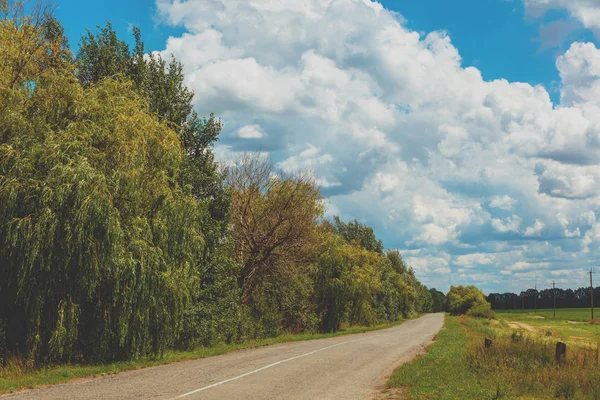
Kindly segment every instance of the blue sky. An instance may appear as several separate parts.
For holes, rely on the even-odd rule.
[[[540,18],[526,18],[525,6],[519,1],[493,0],[460,0],[456,2],[436,0],[403,1],[388,0],[380,2],[383,6],[404,16],[406,26],[417,31],[426,33],[438,30],[446,30],[455,46],[460,50],[464,65],[473,65],[480,69],[485,79],[505,79],[545,85],[554,101],[558,102],[559,92],[557,85],[558,77],[555,61],[559,47],[544,48],[539,36],[540,25],[553,21],[568,18],[566,11],[555,9]],[[155,0],[136,0],[126,1],[108,0],[101,2],[84,3],[73,0],[59,0],[57,4],[57,16],[63,23],[71,45],[75,49],[86,28],[93,30],[98,25],[103,25],[109,20],[123,39],[131,40],[130,30],[132,25],[137,25],[142,29],[144,40],[150,51],[162,51],[168,37],[180,35],[185,32],[184,28],[164,23],[158,15]],[[593,35],[585,29],[580,29],[572,35],[579,40],[594,41]],[[565,40],[561,47],[570,43]]]
[[[110,21],[117,32],[122,39],[132,42],[131,29],[132,24],[138,26],[142,29],[144,41],[150,50],[162,50],[169,36],[180,34],[185,30],[163,24],[156,18],[156,7],[153,0],[129,0],[123,1],[109,0],[94,2],[85,2],[70,0],[59,0],[55,2],[57,18],[62,22],[72,48],[76,49],[82,35],[86,29],[95,30],[97,25],[104,26],[106,21]]]
[[[224,161],[246,150],[266,153],[285,171],[312,170],[327,198],[327,214],[358,219],[373,226],[388,248],[399,248],[425,284],[444,290],[451,284],[476,284],[487,292],[547,286],[552,279],[565,288],[585,285],[585,270],[597,265],[600,252],[600,52],[597,39],[600,29],[600,1],[590,0],[421,0],[417,1],[323,0],[171,0],[82,3],[62,0],[56,11],[74,48],[85,28],[110,20],[122,38],[129,38],[132,24],[140,26],[147,48],[167,56],[173,54],[184,63],[188,85],[195,91],[195,108],[203,115],[214,112],[225,122],[217,154]]]

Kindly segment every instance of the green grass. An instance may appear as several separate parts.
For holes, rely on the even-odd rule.
[[[569,342],[566,358],[560,366],[555,365],[554,354],[556,342],[563,339],[555,333],[562,332],[568,340],[573,339],[566,330],[574,328],[563,326],[572,316],[550,321],[542,319],[536,319],[526,313],[520,315],[500,313],[498,321],[492,321],[462,317],[446,316],[446,329],[439,333],[434,344],[429,347],[426,354],[413,362],[399,367],[393,374],[388,383],[388,387],[405,387],[408,398],[417,399],[556,399],[585,399],[600,400],[600,350],[597,344],[583,343],[579,341]],[[576,324],[586,333],[590,333],[593,338],[600,326],[589,324]],[[517,330],[509,326],[515,322],[530,324],[533,330]],[[492,347],[485,349],[483,345],[484,336],[493,339]]]
[[[223,354],[242,349],[253,348],[288,342],[328,338],[389,328],[400,324],[406,320],[400,320],[395,322],[368,327],[355,326],[346,328],[332,334],[288,334],[272,338],[248,341],[237,344],[223,344],[207,348],[200,348],[190,351],[170,351],[165,353],[162,358],[154,359],[144,359],[100,365],[63,365],[46,367],[34,370],[28,370],[24,367],[23,362],[10,361],[5,368],[0,369],[0,393],[14,392],[18,390],[67,382],[74,379],[107,375],[129,370],[137,369],[171,363],[180,361],[198,359]]]
[[[562,340],[570,344],[579,344],[596,345],[600,340],[600,324],[589,324],[591,316],[589,307],[582,309],[557,309],[555,319],[553,316],[553,310],[549,309],[537,310],[536,314],[531,310],[511,312],[502,311],[497,313],[498,321],[506,321],[506,325],[505,329],[515,329],[508,326],[513,323],[525,324],[532,327],[536,334],[544,336],[545,335]]]
[[[405,387],[408,395],[413,399],[473,399],[482,400],[488,398],[490,390],[489,384],[478,377],[476,373],[470,369],[465,367],[464,359],[467,342],[466,327],[460,322],[458,317],[446,316],[445,328],[436,336],[435,341],[427,350],[426,354],[414,361],[404,365],[395,370],[388,383],[388,387]]]
[[[556,309],[556,320],[565,320],[587,322],[591,320],[591,312],[590,308],[565,308],[561,309]],[[500,316],[511,315],[542,316],[547,319],[553,318],[553,309],[539,309],[534,313],[534,309],[528,309],[522,310],[519,309],[515,310],[497,310],[496,313]],[[595,318],[600,320],[600,308],[595,309]]]

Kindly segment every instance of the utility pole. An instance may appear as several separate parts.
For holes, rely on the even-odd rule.
[[[537,285],[535,285],[534,288],[534,315],[538,314],[537,313]]]
[[[594,296],[593,277],[593,266],[590,270],[589,274],[590,276],[590,289],[591,309],[591,314],[592,322],[594,319]]]
[[[553,285],[553,316],[555,319],[556,315],[556,292],[555,283],[554,279],[552,283]]]
[[[522,307],[522,311],[524,311],[524,292],[521,292]]]

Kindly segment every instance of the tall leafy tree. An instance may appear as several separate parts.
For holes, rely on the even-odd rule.
[[[227,181],[233,191],[232,222],[235,247],[234,256],[243,266],[240,282],[243,292],[245,301],[251,301],[255,290],[266,277],[271,276],[283,279],[294,274],[300,265],[306,265],[319,245],[318,222],[324,210],[321,194],[313,179],[307,174],[286,175],[281,171],[275,171],[270,161],[257,155],[243,154],[227,171]]]
[[[77,56],[77,74],[81,83],[86,87],[96,84],[109,77],[126,79],[132,81],[136,90],[146,99],[150,111],[169,124],[178,132],[187,155],[184,161],[179,183],[184,187],[188,186],[195,198],[207,208],[208,212],[202,222],[202,228],[207,245],[204,251],[204,260],[208,263],[211,255],[223,241],[227,231],[230,208],[230,194],[223,182],[223,178],[215,161],[212,149],[222,128],[221,122],[211,114],[208,118],[200,118],[193,108],[193,93],[184,83],[183,65],[172,56],[169,62],[159,55],[153,53],[147,54],[140,31],[137,27],[133,29],[135,44],[131,50],[127,43],[118,38],[111,24],[107,23],[106,27],[98,27],[96,34],[89,30],[82,38]]]
[[[360,223],[356,220],[347,223],[341,220],[338,216],[334,216],[333,220],[330,224],[334,232],[344,238],[348,242],[353,242],[367,250],[382,253],[384,249],[382,241],[377,239],[372,228],[366,225]]]
[[[439,291],[434,288],[433,287],[430,291],[432,299],[432,312],[442,312],[446,310],[446,297],[443,293]]]
[[[147,102],[136,93],[132,84],[108,78],[85,91],[74,76],[74,65],[63,58],[64,41],[58,29],[49,30],[53,22],[36,25],[25,17],[4,17],[0,22],[0,174],[0,316],[7,324],[7,346],[38,360],[70,360],[78,358],[103,361],[160,353],[173,345],[181,329],[182,317],[198,279],[197,265],[204,243],[199,227],[206,211],[179,184],[185,154],[176,131],[147,111]]]

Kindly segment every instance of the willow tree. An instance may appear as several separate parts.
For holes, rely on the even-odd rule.
[[[227,235],[228,228],[231,196],[224,183],[212,150],[222,128],[221,122],[211,114],[208,118],[200,118],[193,108],[193,92],[184,83],[183,65],[172,56],[169,61],[154,53],[147,54],[140,30],[136,26],[133,29],[134,48],[118,37],[111,24],[107,23],[105,27],[97,27],[95,32],[88,30],[81,40],[77,55],[77,76],[84,87],[96,84],[107,78],[122,76],[132,81],[135,89],[148,103],[148,109],[178,132],[186,153],[180,177],[181,186],[190,185],[194,197],[208,209],[201,226],[206,243],[204,250],[204,266],[214,262],[220,247]]]
[[[198,227],[207,209],[179,184],[184,153],[178,134],[148,110],[148,106],[127,81],[109,78],[84,89],[75,77],[75,68],[64,55],[64,39],[49,20],[39,23],[18,11],[3,7],[0,24],[0,266],[0,317],[6,325],[8,350],[19,351],[38,361],[83,359],[103,361],[155,354],[172,345],[180,332],[183,312],[198,281],[197,267],[204,243]]]

